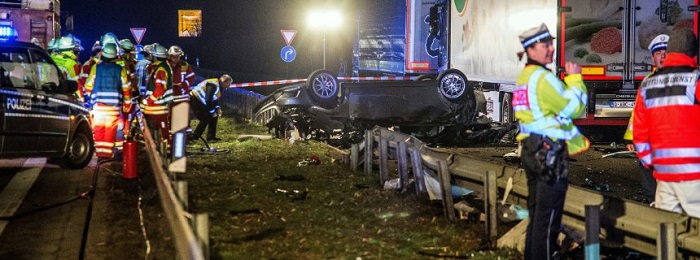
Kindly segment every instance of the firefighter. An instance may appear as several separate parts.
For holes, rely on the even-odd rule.
[[[125,139],[125,136],[129,136],[132,124],[131,124],[134,119],[135,107],[132,107],[139,95],[137,86],[135,82],[135,62],[133,58],[133,52],[135,48],[134,44],[129,39],[123,39],[118,42],[120,49],[122,52],[117,61],[118,64],[126,69],[131,88],[129,97],[125,104],[124,112],[119,119],[119,128],[117,134],[117,140],[116,147],[119,152],[123,151],[123,143]]]
[[[55,43],[59,52],[52,57],[54,61],[66,78],[67,80],[76,82],[78,84],[78,88],[75,93],[78,98],[83,102],[85,102],[83,86],[78,80],[81,73],[82,65],[77,61],[80,48],[75,38],[71,36],[63,36]]]
[[[107,43],[102,47],[101,62],[92,68],[86,81],[86,85],[92,90],[90,97],[92,106],[91,109],[93,132],[96,154],[100,160],[107,160],[113,158],[118,124],[118,119],[124,108],[126,99],[129,95],[130,88],[126,69],[115,63],[118,56],[117,44],[111,43]]]
[[[170,134],[169,111],[169,107],[173,100],[172,93],[172,70],[166,61],[168,57],[167,50],[164,46],[157,44],[153,48],[152,54],[156,60],[151,64],[152,72],[149,74],[146,94],[142,101],[143,107],[143,112],[146,118],[149,127],[155,135],[157,131],[160,133],[160,141],[169,145]]]
[[[148,69],[147,69],[153,60],[152,51],[152,45],[146,45],[140,52],[142,59],[137,62],[136,67],[136,74],[137,80],[136,80],[139,91],[140,97],[144,97],[146,93],[147,79],[149,75],[150,75]]]
[[[222,113],[221,109],[219,105],[219,100],[221,96],[221,92],[226,90],[232,84],[232,79],[227,73],[218,78],[207,79],[201,82],[193,88],[190,94],[195,101],[191,102],[192,107],[199,122],[196,128],[189,139],[192,140],[196,140],[200,138],[206,127],[208,127],[206,138],[207,141],[214,142],[222,140],[216,136],[216,130],[218,119]]]
[[[573,123],[573,119],[578,117],[584,111],[587,101],[587,91],[582,79],[580,66],[568,61],[565,66],[566,76],[563,83],[545,66],[553,62],[554,50],[554,39],[544,22],[540,26],[530,29],[518,36],[527,55],[527,64],[517,79],[512,104],[516,119],[520,121],[520,132],[516,138],[521,146],[521,162],[526,174],[528,187],[528,206],[530,221],[527,227],[525,245],[525,259],[550,259],[559,253],[557,239],[560,229],[563,207],[568,186],[568,156],[588,150],[590,144],[586,137],[581,134]]]
[[[661,68],[666,57],[667,51],[667,47],[669,36],[665,34],[661,34],[654,38],[648,47],[652,54],[653,69],[652,73],[646,76],[652,75],[655,70]],[[651,170],[650,170],[640,164],[642,191],[643,199],[645,203],[652,203],[649,205],[653,205],[656,187],[656,181]],[[623,137],[625,141],[628,151],[634,152],[635,150],[633,143],[633,125],[634,117],[631,115],[627,129]]]
[[[82,71],[80,78],[80,83],[85,86],[85,83],[88,77],[90,72],[95,65],[100,63],[101,59],[100,57],[101,53],[102,47],[99,41],[96,41],[93,45],[91,49],[91,55],[90,59],[83,63],[81,71]],[[84,86],[85,96],[90,96],[91,89]],[[89,100],[90,99],[86,99],[86,107],[90,107]]]
[[[190,91],[190,87],[194,84],[195,78],[195,74],[193,71],[191,66],[185,61],[181,59],[183,57],[184,53],[179,46],[174,45],[169,48],[168,53],[169,56],[168,63],[171,67],[173,71],[173,106],[182,103],[189,103]],[[188,132],[192,132],[189,126],[189,117],[187,118],[188,124]]]
[[[700,95],[698,79],[700,75],[695,57],[697,55],[698,41],[692,29],[672,30],[668,41],[667,54],[662,67],[643,80],[637,94],[633,112],[633,141],[639,159],[644,166],[652,170],[657,182],[654,204],[656,208],[682,213],[696,218],[700,217],[700,163],[700,127]]]

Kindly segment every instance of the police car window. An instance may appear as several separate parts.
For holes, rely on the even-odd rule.
[[[0,84],[4,87],[29,88],[34,88],[36,87],[35,83],[34,70],[26,52],[18,49],[5,49],[0,54]]]
[[[40,52],[33,50],[31,50],[33,65],[36,75],[38,79],[39,86],[59,85],[59,74],[58,70],[56,66],[49,62],[50,58],[49,56]]]

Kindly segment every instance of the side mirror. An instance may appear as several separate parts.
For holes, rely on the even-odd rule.
[[[42,91],[51,92],[56,92],[58,89],[58,85],[54,82],[45,82],[47,83],[43,83],[41,86]]]

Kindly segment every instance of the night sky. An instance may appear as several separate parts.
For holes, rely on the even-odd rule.
[[[321,1],[307,0],[107,0],[63,0],[60,11],[72,14],[74,18],[74,35],[82,40],[85,52],[81,54],[81,61],[88,59],[90,46],[102,35],[108,32],[116,34],[120,39],[125,38],[133,39],[129,28],[148,28],[141,45],[157,42],[166,46],[179,45],[186,52],[188,61],[193,64],[198,57],[201,68],[232,73],[236,82],[245,82],[297,78],[304,78],[315,69],[322,68],[322,33],[308,27],[306,17],[311,9],[327,5],[343,10],[347,26],[326,34],[327,43],[326,56],[327,68],[335,73],[340,63],[341,58],[351,62],[352,46],[356,31],[353,20],[355,15],[351,6],[352,0]],[[182,38],[177,35],[178,10],[193,9],[202,11],[202,37]],[[286,44],[280,32],[281,29],[299,30],[291,45],[297,50],[296,59],[290,63],[283,62],[280,56],[280,51]]]

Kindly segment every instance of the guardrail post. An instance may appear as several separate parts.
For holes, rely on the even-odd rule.
[[[585,205],[585,260],[596,260],[600,258],[600,245],[599,241],[600,227],[600,206],[596,205]]]
[[[496,171],[487,171],[484,185],[485,191],[484,190],[485,198],[484,197],[485,205],[485,213],[487,218],[485,223],[487,238],[491,247],[495,247],[495,244],[497,240],[498,208],[497,199],[497,190],[498,188],[496,178],[497,180]]]
[[[353,144],[351,145],[351,149],[350,160],[351,168],[353,172],[357,172],[357,171],[359,167],[359,152],[360,154],[359,144]]]
[[[374,140],[373,131],[371,130],[366,130],[365,133],[365,151],[364,156],[365,154],[364,163],[364,170],[365,174],[369,175],[372,173],[373,161],[373,144]]]
[[[397,158],[400,182],[400,188],[401,190],[405,189],[408,185],[408,164],[406,142],[404,141],[399,141],[398,144]]]
[[[207,213],[201,213],[199,214],[195,214],[193,219],[194,223],[195,232],[199,242],[202,249],[202,253],[204,254],[205,259],[210,259],[210,251],[209,228],[209,222]]]
[[[421,155],[419,150],[413,147],[410,147],[409,150],[411,156],[411,160],[414,177],[416,188],[416,194],[421,194],[426,192],[426,190],[423,173],[423,167]]]
[[[677,254],[676,227],[676,223],[660,223],[659,226],[657,244],[657,259],[662,260],[671,260],[676,259]]]
[[[175,184],[175,189],[178,197],[184,210],[188,210],[188,186],[187,181],[176,181]]]
[[[380,185],[383,185],[388,179],[388,140],[380,136],[379,142],[380,158],[380,172],[379,177]]]
[[[438,160],[438,172],[443,199],[443,210],[446,217],[449,221],[455,221],[456,219],[454,205],[451,188],[451,178],[447,162],[443,160]]]

